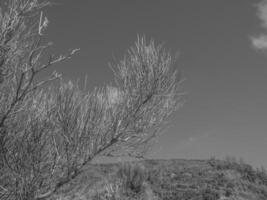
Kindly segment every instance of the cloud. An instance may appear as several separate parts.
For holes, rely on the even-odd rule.
[[[251,41],[254,48],[261,50],[267,50],[267,35],[259,35],[261,36],[253,37],[252,36]]]
[[[257,16],[261,22],[261,26],[264,30],[265,31],[257,36],[253,36],[252,35],[251,40],[253,47],[259,50],[267,50],[267,0],[263,0],[258,4],[256,5],[257,9]]]

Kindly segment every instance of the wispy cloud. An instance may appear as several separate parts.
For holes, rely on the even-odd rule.
[[[251,37],[251,41],[254,48],[261,50],[267,50],[267,0],[263,0],[258,4],[257,5],[257,15],[261,22],[261,25],[264,30],[262,34],[261,32],[258,36],[255,36]]]

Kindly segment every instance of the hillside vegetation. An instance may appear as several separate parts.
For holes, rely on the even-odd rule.
[[[149,160],[111,164],[101,164],[89,166],[74,180],[68,186],[63,188],[57,195],[52,198],[56,199],[63,194],[63,199],[79,199],[102,200],[150,200],[154,199],[163,200],[267,200],[267,177],[265,169],[255,169],[251,166],[241,161],[237,161],[233,159],[218,160],[214,159],[206,160],[178,160]]]

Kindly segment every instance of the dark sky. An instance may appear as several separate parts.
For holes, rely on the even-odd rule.
[[[45,12],[50,22],[49,28],[46,32],[48,39],[54,42],[53,52],[62,53],[74,48],[81,48],[80,52],[72,59],[58,66],[57,70],[70,79],[82,79],[87,75],[91,88],[109,83],[112,79],[112,74],[107,63],[120,59],[137,38],[138,34],[151,38],[160,43],[164,42],[166,47],[174,53],[178,51],[180,55],[177,66],[183,73],[186,79],[183,89],[188,93],[185,104],[172,118],[169,125],[149,155],[153,158],[209,158],[213,156],[221,158],[229,155],[243,158],[251,164],[267,166],[267,56],[262,52],[256,50],[252,46],[250,37],[264,31],[256,14],[258,1],[248,0],[111,0],[61,0],[59,5],[49,8]]]

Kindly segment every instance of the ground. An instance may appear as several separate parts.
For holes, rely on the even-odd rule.
[[[171,160],[146,160],[122,163],[88,165],[80,175],[67,186],[61,189],[59,193],[53,198],[58,198],[59,196],[63,199],[114,200],[150,200],[154,199],[159,200],[253,200],[267,200],[267,176],[264,169],[255,169],[251,166],[242,162],[233,159],[223,160],[210,159],[208,160],[191,160],[173,159]]]

